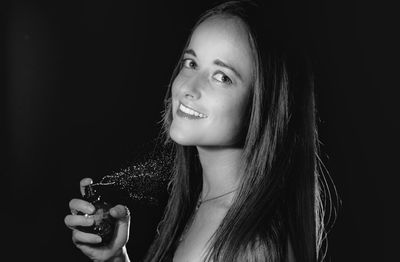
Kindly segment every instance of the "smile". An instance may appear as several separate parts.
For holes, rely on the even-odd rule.
[[[187,107],[180,103],[177,111],[177,115],[180,116],[185,117],[191,119],[198,119],[207,118],[207,115],[203,114],[192,109]]]

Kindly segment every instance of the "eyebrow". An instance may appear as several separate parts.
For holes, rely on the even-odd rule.
[[[214,64],[228,69],[232,71],[241,81],[242,79],[242,78],[240,74],[234,67],[229,65],[222,61],[218,59],[217,58],[214,62]],[[188,54],[193,56],[197,58],[197,56],[194,50],[192,49],[188,49],[184,51],[184,54]]]
[[[238,71],[233,67],[229,65],[218,59],[214,61],[214,64],[219,66],[224,67],[230,70],[241,80],[242,80],[242,78]]]
[[[194,50],[190,49],[186,49],[184,52],[184,54],[189,54],[197,58],[197,56]]]

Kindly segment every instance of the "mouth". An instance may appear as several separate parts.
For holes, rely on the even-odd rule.
[[[183,117],[190,119],[203,119],[208,117],[208,116],[202,113],[188,107],[180,103],[178,108],[177,111],[177,115]]]

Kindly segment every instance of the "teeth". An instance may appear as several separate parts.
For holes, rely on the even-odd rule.
[[[203,118],[207,117],[205,115],[197,112],[186,107],[182,104],[180,104],[179,109],[184,112],[188,114],[193,115],[197,117]]]

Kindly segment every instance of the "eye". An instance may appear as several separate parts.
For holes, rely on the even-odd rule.
[[[216,73],[213,77],[213,78],[222,83],[230,85],[233,83],[231,79],[228,76],[221,72]]]
[[[192,60],[194,59],[185,58],[187,59],[183,59],[182,64],[183,67],[191,69],[195,69],[197,66],[197,64]]]

